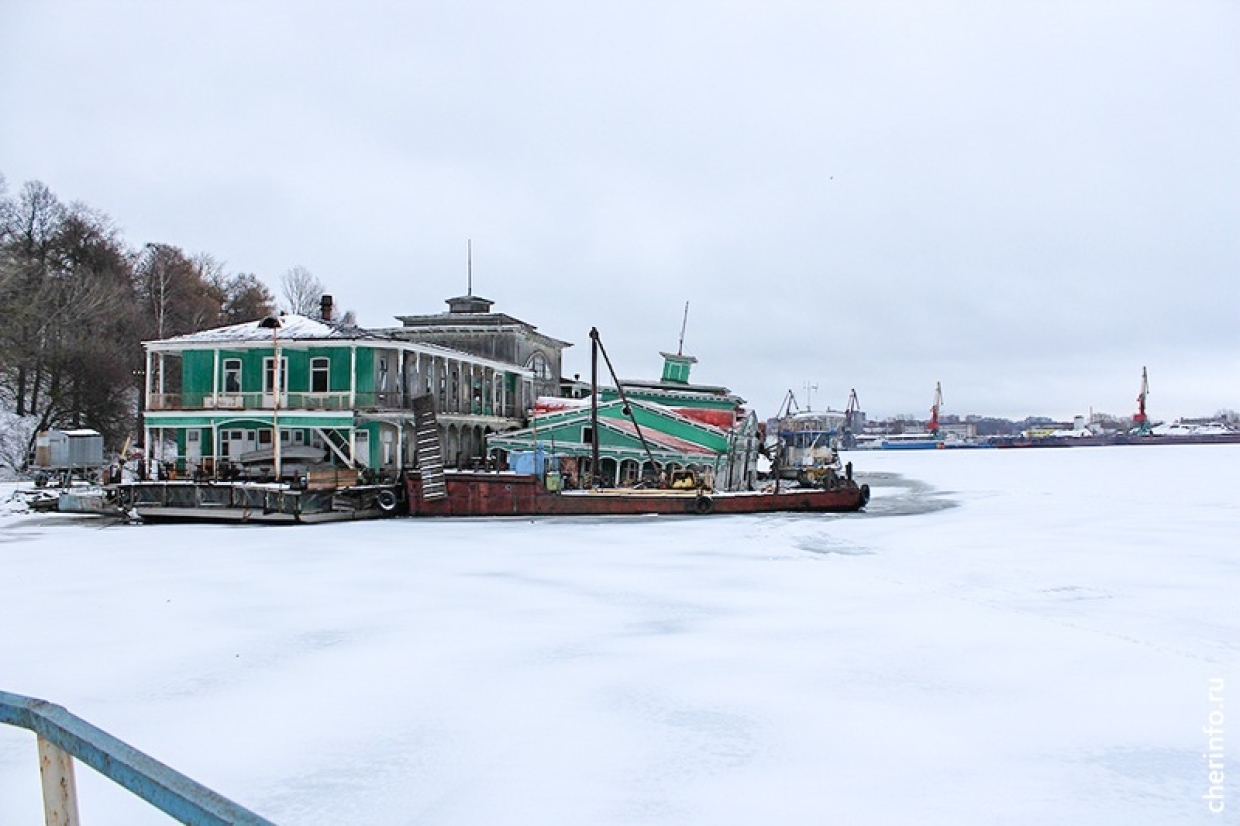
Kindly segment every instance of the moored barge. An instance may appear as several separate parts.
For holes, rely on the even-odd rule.
[[[834,488],[789,487],[759,491],[713,491],[701,488],[688,490],[667,489],[597,488],[578,490],[560,490],[550,487],[539,476],[501,472],[446,472],[443,478],[446,495],[428,496],[423,487],[421,474],[411,473],[406,480],[407,511],[410,516],[494,517],[503,516],[563,516],[748,514],[782,512],[807,513],[835,513],[860,511],[869,500],[869,487],[849,479],[838,479]]]

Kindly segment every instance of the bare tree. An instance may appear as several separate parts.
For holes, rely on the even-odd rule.
[[[321,298],[325,291],[324,285],[305,267],[296,265],[280,277],[280,287],[283,300],[281,307],[289,313],[311,317],[318,316]]]
[[[26,182],[16,200],[4,199],[0,232],[9,256],[6,262],[5,291],[0,297],[0,309],[5,321],[0,333],[4,348],[13,360],[13,390],[18,416],[37,410],[44,371],[45,289],[52,278],[57,236],[67,213],[66,208],[47,186],[37,181]]]
[[[132,426],[132,389],[141,346],[130,254],[108,216],[77,203],[65,208],[46,187],[36,183],[26,184],[20,197],[0,210],[7,225],[0,232],[0,316],[11,322],[0,337],[0,379],[6,404],[11,403],[18,418],[33,416],[36,430],[54,425],[75,427],[88,424],[114,439]]]
[[[226,325],[246,322],[262,318],[272,313],[274,308],[274,299],[267,287],[253,274],[241,273],[223,280],[220,285],[223,291],[223,305],[221,313],[221,323]]]

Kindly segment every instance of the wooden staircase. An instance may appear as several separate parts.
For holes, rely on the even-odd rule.
[[[439,436],[435,413],[433,396],[428,394],[416,397],[412,400],[413,406],[417,464],[421,478],[423,499],[428,500],[439,500],[447,497],[442,448]]]

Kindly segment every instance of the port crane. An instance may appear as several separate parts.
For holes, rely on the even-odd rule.
[[[1149,391],[1148,377],[1147,368],[1143,366],[1141,389],[1137,398],[1138,408],[1137,413],[1133,416],[1134,429],[1137,434],[1144,434],[1150,432],[1150,426],[1148,416],[1146,410],[1146,402]]]
[[[860,410],[859,402],[855,388],[850,391],[850,395],[846,406],[844,419],[843,430],[841,437],[841,445],[846,448],[851,448],[855,447],[856,442],[854,430],[854,426],[857,414]]]
[[[939,413],[943,403],[941,388],[941,382],[936,382],[936,389],[933,403],[931,409],[931,417],[927,428],[931,435],[938,437],[940,429],[939,417]]]

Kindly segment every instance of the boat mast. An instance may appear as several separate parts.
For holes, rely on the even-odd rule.
[[[689,310],[689,301],[686,301],[682,321],[682,328],[680,332],[677,355],[683,355],[683,345],[687,324],[687,318]]]
[[[633,425],[637,436],[646,454],[652,470],[656,475],[661,473],[660,465],[654,458],[647,441],[633,411],[620,380],[602,343],[596,328],[592,328],[590,335],[592,342],[592,379],[596,393],[592,397],[592,427],[597,427],[597,357],[596,352],[601,352],[616,387],[619,398],[622,404],[622,413],[629,418]],[[597,438],[593,455],[597,458]],[[596,429],[593,433],[597,436]]]
[[[259,328],[271,328],[272,334],[273,362],[272,368],[272,392],[273,466],[276,483],[280,483],[282,472],[282,463],[279,421],[280,395],[281,385],[283,378],[281,367],[281,357],[277,332],[284,325],[280,317],[272,315],[265,318],[259,322]]]
[[[591,347],[591,410],[590,414],[591,430],[591,489],[600,487],[599,465],[598,416],[598,351],[599,345],[598,332],[596,328],[590,330]]]

